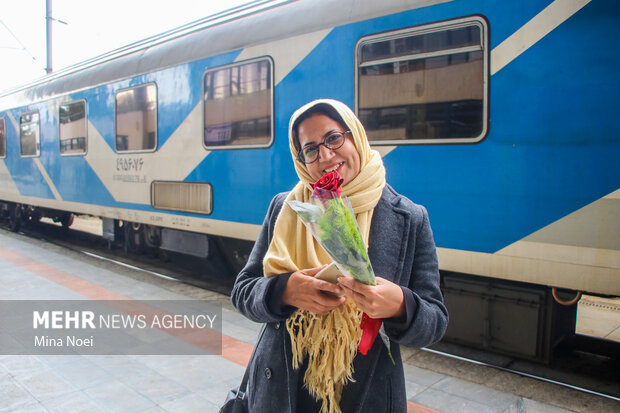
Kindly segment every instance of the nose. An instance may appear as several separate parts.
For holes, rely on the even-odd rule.
[[[323,160],[329,159],[334,155],[334,151],[323,144],[322,144],[320,145],[319,146],[319,155],[322,161]]]

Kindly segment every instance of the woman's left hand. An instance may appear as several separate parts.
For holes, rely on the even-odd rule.
[[[342,276],[338,278],[338,285],[344,289],[345,295],[353,300],[359,309],[366,313],[369,317],[377,319],[382,319],[398,317],[403,317],[405,313],[404,295],[400,286],[386,279],[380,277],[376,277],[376,286],[367,285],[360,282],[351,277]]]

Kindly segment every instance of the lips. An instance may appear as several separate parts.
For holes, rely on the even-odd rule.
[[[338,163],[330,165],[329,167],[324,169],[322,172],[325,173],[330,172],[336,170],[340,170],[340,168],[344,165],[344,161]]]

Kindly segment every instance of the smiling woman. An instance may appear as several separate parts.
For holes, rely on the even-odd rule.
[[[293,114],[289,129],[289,147],[300,180],[290,193],[281,193],[273,199],[262,230],[245,267],[237,277],[231,296],[233,303],[241,313],[255,321],[269,323],[255,351],[248,382],[250,411],[272,411],[271,406],[281,406],[284,411],[333,413],[346,412],[406,412],[406,396],[402,361],[398,343],[419,347],[428,345],[440,339],[447,327],[447,313],[439,286],[439,273],[435,247],[426,210],[395,192],[385,181],[385,169],[379,153],[371,149],[363,126],[353,112],[341,102],[325,99],[308,103]],[[367,285],[348,277],[340,277],[336,285],[315,277],[331,260],[290,207],[283,205],[285,201],[307,202],[312,192],[312,183],[318,181],[328,171],[338,171],[344,180],[341,192],[349,198],[375,274],[376,285]],[[389,349],[377,340],[370,350],[358,348],[362,339],[361,322],[363,313],[373,318],[382,320],[391,344]],[[368,388],[373,388],[373,397],[360,402],[358,395]],[[258,372],[281,371],[264,379]],[[286,329],[280,327],[281,322],[286,323]]]

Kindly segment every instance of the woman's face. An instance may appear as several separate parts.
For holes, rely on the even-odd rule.
[[[312,178],[316,181],[322,177],[325,173],[336,169],[343,179],[343,185],[347,184],[359,174],[361,166],[360,156],[355,147],[351,133],[345,135],[345,142],[341,147],[335,150],[331,150],[323,145],[319,145],[319,155],[317,160],[306,165],[308,171]],[[302,122],[298,127],[298,136],[301,149],[308,145],[317,145],[323,142],[325,137],[334,132],[345,132],[347,129],[331,118],[322,114],[316,114]]]

